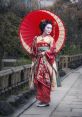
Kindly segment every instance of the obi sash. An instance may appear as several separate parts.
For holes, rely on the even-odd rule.
[[[45,47],[38,47],[38,51],[46,51],[50,49],[48,46],[43,46]]]

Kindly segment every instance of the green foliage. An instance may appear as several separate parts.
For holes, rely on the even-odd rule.
[[[26,53],[23,49],[20,43],[20,41],[18,35],[18,31],[19,25],[21,21],[23,16],[28,12],[31,10],[38,9],[38,5],[37,5],[36,1],[32,0],[28,1],[28,4],[26,6],[22,4],[20,0],[6,0],[6,3],[5,0],[0,0],[0,61],[3,57],[6,58],[18,58],[22,57],[26,58],[28,57]],[[52,6],[54,7],[45,8],[45,9],[49,10],[54,13],[61,17],[61,18],[64,22],[66,30],[66,42],[65,46],[62,50],[61,53],[64,54],[73,54],[82,52],[82,33],[82,29],[78,30],[78,17],[77,6],[67,6],[66,4],[67,0],[59,0]],[[28,5],[29,3],[30,7]]]
[[[0,35],[0,42],[3,46],[4,54],[4,56],[7,56],[5,57],[10,56],[17,57],[18,53],[20,54],[21,52],[21,48],[20,43],[18,37],[18,31],[19,23],[21,18],[20,18],[15,14],[12,12],[8,12],[5,14],[0,14],[0,20],[1,18],[0,25],[0,30],[1,28]]]
[[[62,0],[61,1],[59,0],[50,8],[49,9],[49,10],[58,15],[63,21],[65,25],[66,31],[66,41],[65,46],[62,50],[61,53],[64,54],[73,54],[82,53],[82,45],[81,47],[82,43],[82,32],[81,34],[82,30],[81,26],[79,30],[78,24],[79,25],[78,7],[75,3],[75,5],[73,5],[69,3],[65,3],[68,1]],[[82,11],[81,9],[81,13],[82,15]]]
[[[0,55],[1,60],[3,57],[6,58],[14,58],[25,57],[29,58],[28,57],[26,53],[22,47],[20,43],[20,41],[18,35],[18,29],[23,16],[25,16],[26,13],[30,11],[28,10],[31,10],[31,8],[29,9],[27,5],[21,2],[21,0],[6,0],[6,1],[4,0],[0,0],[0,30],[1,28],[0,33],[0,44],[1,50],[0,48],[0,53],[3,53],[1,54]],[[34,1],[32,0],[31,1],[32,6],[30,7],[34,7],[38,4],[36,2],[32,2]]]

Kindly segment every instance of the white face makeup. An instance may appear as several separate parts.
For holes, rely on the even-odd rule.
[[[52,31],[52,25],[50,24],[48,24],[45,26],[44,33],[49,35]]]

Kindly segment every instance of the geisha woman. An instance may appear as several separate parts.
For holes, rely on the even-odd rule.
[[[20,26],[19,34],[20,38],[21,41],[23,46],[29,54],[31,56],[32,60],[32,76],[34,84],[37,90],[36,97],[37,100],[39,100],[38,107],[44,107],[49,106],[51,100],[50,99],[50,95],[51,91],[53,91],[56,87],[56,82],[57,70],[55,58],[56,54],[61,50],[64,44],[65,40],[65,29],[63,24],[59,17],[58,17],[54,14],[48,11],[44,10],[37,10],[30,13],[25,17]],[[56,25],[55,30],[54,30],[54,24],[56,21]],[[54,35],[53,31],[54,32],[55,31],[55,38]]]
[[[36,99],[40,101],[38,105],[36,106],[40,107],[49,106],[50,100],[50,94],[51,90],[54,90],[56,86],[56,75],[57,71],[55,57],[56,54],[55,49],[55,42],[52,36],[50,35],[52,31],[52,22],[48,20],[43,20],[42,22],[41,20],[39,27],[42,33],[40,36],[35,37],[32,45],[32,59],[34,63],[34,71],[33,69],[34,77],[34,83],[36,87],[37,90]]]

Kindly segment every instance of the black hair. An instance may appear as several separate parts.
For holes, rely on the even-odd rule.
[[[42,33],[44,32],[45,27],[47,24],[51,24],[52,26],[52,22],[48,20],[43,20],[41,21],[39,26]]]

